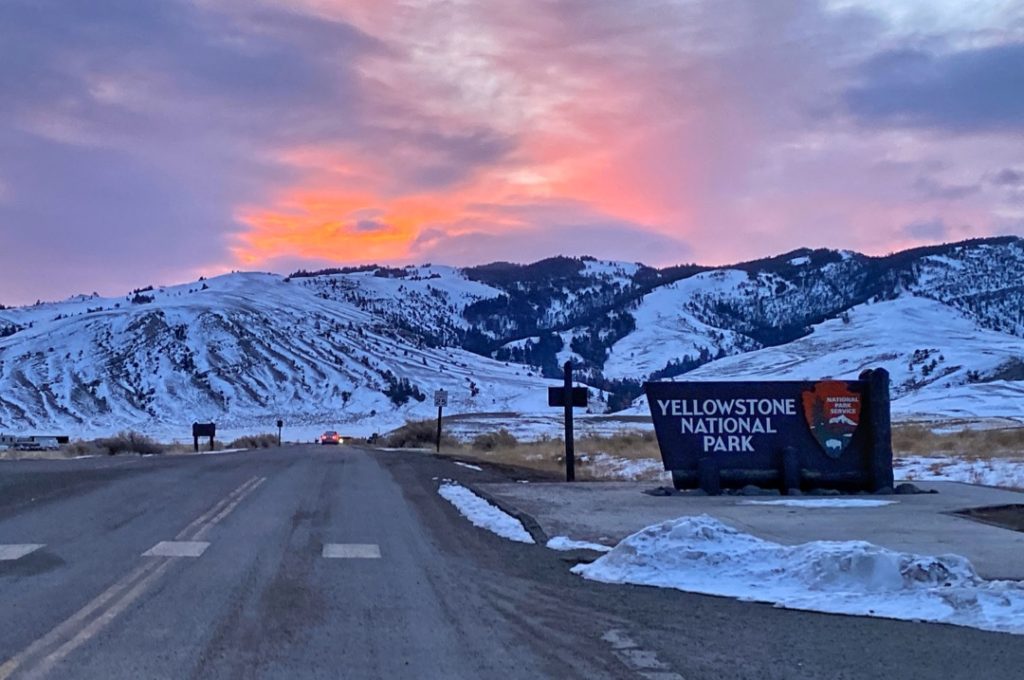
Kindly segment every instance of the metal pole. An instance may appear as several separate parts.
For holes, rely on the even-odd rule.
[[[566,478],[567,482],[571,482],[575,480],[575,463],[573,421],[572,376],[572,365],[571,361],[567,361],[564,366],[564,409],[565,431],[566,469]]]
[[[279,426],[278,444],[278,448],[282,446],[282,427]]]
[[[439,453],[440,452],[440,448],[442,432],[442,411],[443,407],[438,404],[437,430],[436,439],[436,452]]]

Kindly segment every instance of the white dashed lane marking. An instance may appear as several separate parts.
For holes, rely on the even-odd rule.
[[[379,545],[375,544],[358,544],[330,543],[323,546],[322,557],[332,559],[379,559],[381,556]]]
[[[17,560],[43,547],[45,544],[0,544],[0,561],[10,561]]]
[[[162,541],[141,555],[144,557],[180,557],[197,558],[201,556],[209,546],[209,542],[197,541]]]
[[[683,680],[682,676],[670,670],[667,664],[658,659],[655,652],[643,649],[627,634],[623,630],[614,629],[606,632],[601,638],[612,647],[612,653],[629,669],[646,680]]]

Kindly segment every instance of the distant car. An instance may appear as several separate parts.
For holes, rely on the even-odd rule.
[[[320,438],[320,445],[339,445],[343,443],[343,438],[335,431],[329,431],[322,434]]]

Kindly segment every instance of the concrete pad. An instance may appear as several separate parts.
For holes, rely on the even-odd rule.
[[[379,559],[381,556],[379,545],[375,544],[324,544],[322,554],[323,558],[336,559]]]
[[[210,545],[208,542],[196,541],[162,541],[155,545],[154,547],[143,553],[143,557],[180,557],[197,558],[201,556]]]
[[[951,482],[914,482],[921,488],[938,490],[937,494],[873,497],[849,496],[845,498],[873,498],[899,501],[893,504],[877,507],[854,507],[814,508],[748,504],[752,497],[651,496],[641,492],[656,486],[650,482],[581,482],[577,483],[486,484],[474,485],[502,504],[534,517],[549,536],[566,535],[573,539],[613,544],[646,526],[681,517],[708,514],[747,533],[783,544],[792,545],[818,540],[864,540],[898,551],[932,555],[954,553],[968,557],[983,578],[1024,580],[1024,534],[970,520],[950,513],[963,509],[1024,503],[1024,493]]]

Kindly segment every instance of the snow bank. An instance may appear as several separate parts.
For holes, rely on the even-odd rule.
[[[474,525],[513,541],[524,543],[533,544],[534,540],[519,521],[478,496],[468,489],[458,484],[450,482],[444,482],[438,489],[439,494],[458,509],[460,513]]]
[[[794,546],[785,546],[744,534],[707,515],[677,519],[651,526],[623,540],[619,545],[593,563],[574,567],[571,571],[594,581],[648,585],[770,603],[787,608],[834,613],[945,623],[1024,635],[1024,582],[987,581],[979,577],[967,559],[953,554],[935,557],[896,552],[865,542],[812,542]]]
[[[854,508],[879,507],[897,503],[897,501],[885,500],[852,499],[836,498],[814,498],[811,499],[752,500],[740,501],[739,505],[756,505],[813,508]]]
[[[592,550],[602,552],[609,552],[613,548],[601,544],[584,541],[580,541],[571,539],[566,536],[554,536],[546,544],[547,548],[560,551],[566,551],[580,549]]]
[[[914,481],[951,481],[1005,488],[1024,489],[1024,460],[1003,458],[967,459],[955,456],[903,456],[894,460],[894,474],[896,478]]]

